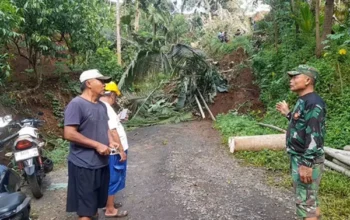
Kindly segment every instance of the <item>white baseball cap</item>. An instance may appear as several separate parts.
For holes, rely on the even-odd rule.
[[[100,71],[96,69],[93,69],[85,71],[81,74],[79,79],[81,83],[87,80],[92,79],[97,79],[102,80],[106,82],[109,82],[111,79],[112,78],[108,76],[104,76],[99,72]]]

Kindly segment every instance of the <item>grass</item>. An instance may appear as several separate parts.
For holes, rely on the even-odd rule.
[[[44,155],[52,160],[55,168],[64,166],[66,164],[67,158],[69,151],[69,142],[60,138],[49,138],[47,142],[50,145],[54,147],[51,149],[46,150],[44,153]]]
[[[323,215],[323,219],[336,220],[345,220],[350,219],[350,178],[328,169],[324,174],[321,181],[320,192],[321,208]],[[243,152],[236,152],[235,157],[243,160],[244,164],[259,167],[265,167],[268,172],[268,176],[266,177],[266,181],[273,186],[282,187],[292,190],[292,182],[289,173],[289,160],[288,156],[285,152],[264,150],[259,152],[251,152],[247,151]],[[275,131],[271,131],[256,125],[256,123],[252,117],[246,116],[241,116],[235,113],[228,113],[230,114],[218,116],[215,126],[221,133],[224,139],[224,143],[227,143],[227,137],[234,135],[256,135],[272,133],[276,133]]]

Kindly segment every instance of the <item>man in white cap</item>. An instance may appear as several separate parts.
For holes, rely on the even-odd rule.
[[[64,121],[64,138],[70,141],[70,149],[68,157],[68,181],[67,204],[67,212],[76,212],[80,220],[86,220],[91,219],[97,215],[97,209],[105,207],[108,195],[109,171],[109,160],[110,148],[118,148],[118,144],[114,142],[110,133],[108,126],[108,119],[106,106],[98,100],[104,92],[105,83],[111,81],[110,77],[104,76],[96,69],[92,69],[83,72],[80,76],[82,94],[74,98],[67,106],[65,110]]]

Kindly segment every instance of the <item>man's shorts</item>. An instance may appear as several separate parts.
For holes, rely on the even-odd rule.
[[[112,196],[113,195],[125,188],[126,175],[127,167],[127,161],[121,162],[120,161],[121,158],[119,154],[115,155],[111,155],[109,158],[110,179],[109,186],[109,190],[108,195]],[[127,154],[128,149],[124,152]]]
[[[296,201],[297,215],[302,218],[306,218],[317,217],[316,212],[316,208],[319,207],[318,192],[322,174],[324,169],[324,162],[317,163],[317,161],[313,166],[312,176],[313,182],[310,184],[306,184],[301,182],[299,173],[298,169],[300,162],[295,156],[291,156],[291,168],[294,191],[296,196]]]
[[[89,169],[76,166],[72,163],[68,161],[68,181],[67,204],[67,212],[76,212],[78,216],[84,217],[88,217],[95,216],[97,212],[98,208],[103,208],[106,204],[108,196],[108,186],[110,175],[108,166],[103,167],[98,169]]]

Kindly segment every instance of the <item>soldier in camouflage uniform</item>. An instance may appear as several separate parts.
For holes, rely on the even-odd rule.
[[[289,121],[289,125],[286,137],[287,152],[290,156],[291,162],[291,171],[296,198],[297,215],[306,220],[316,220],[321,219],[318,196],[318,191],[322,173],[324,168],[324,161],[325,159],[323,146],[325,133],[325,119],[326,113],[325,104],[321,97],[314,92],[314,87],[319,75],[318,71],[312,67],[301,65],[294,71],[287,72],[290,78],[290,87],[291,91],[296,92],[299,97],[293,110],[290,111],[288,105],[285,101],[277,103],[276,109],[286,116]]]

